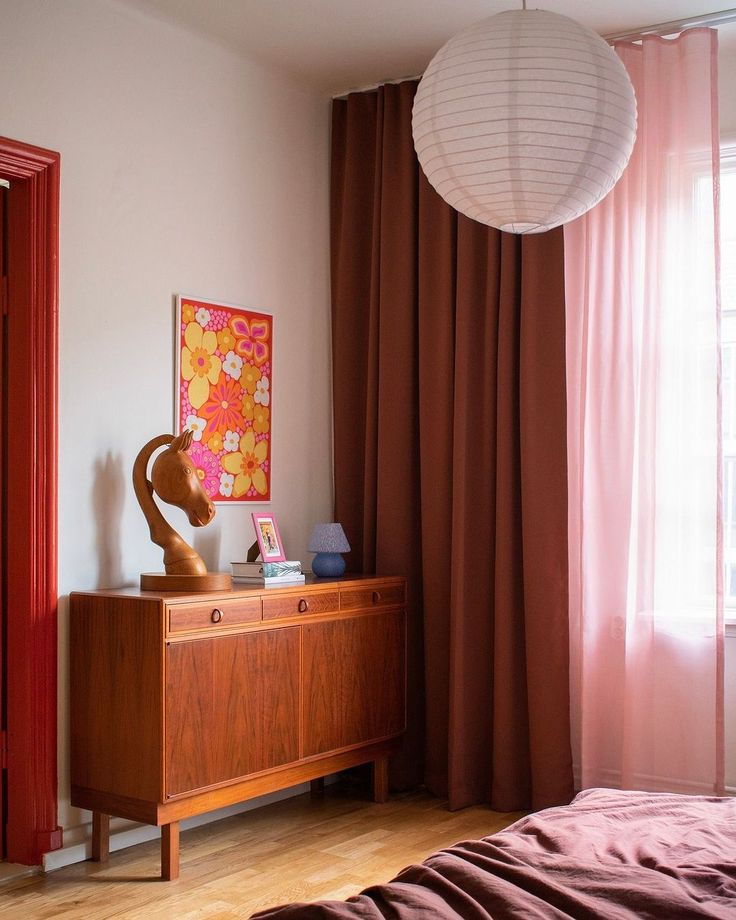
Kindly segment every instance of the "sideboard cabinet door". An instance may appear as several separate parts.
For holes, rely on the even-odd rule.
[[[168,645],[166,653],[165,770],[167,798],[222,783],[297,760],[299,755],[299,626],[235,635],[175,642]]]
[[[384,613],[363,615],[327,622],[303,625],[303,695],[304,757],[310,756],[390,736],[401,732],[405,728],[404,680],[405,615],[403,610],[392,610]]]

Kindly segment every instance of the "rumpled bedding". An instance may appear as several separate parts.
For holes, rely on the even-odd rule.
[[[736,918],[736,799],[591,789],[580,793],[570,805],[545,810],[524,818],[503,831],[480,840],[462,842],[430,856],[424,863],[406,868],[391,882],[369,888],[347,901],[327,901],[278,907],[253,915],[261,920],[438,920],[602,920],[697,920],[701,918]]]

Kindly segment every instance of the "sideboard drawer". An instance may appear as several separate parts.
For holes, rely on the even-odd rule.
[[[263,620],[287,617],[294,617],[335,612],[339,611],[339,602],[340,598],[338,590],[332,591],[307,592],[263,598]]]
[[[213,601],[205,603],[172,606],[168,608],[168,629],[170,633],[183,632],[194,630],[231,627],[260,621],[262,614],[260,597],[245,599]]]
[[[405,601],[405,592],[403,584],[391,583],[389,584],[379,584],[373,587],[353,588],[340,589],[340,602],[342,611],[349,610],[402,605]]]

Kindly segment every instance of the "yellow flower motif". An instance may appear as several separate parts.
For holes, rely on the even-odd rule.
[[[195,311],[193,305],[186,303],[182,304],[182,321],[187,324],[194,321],[195,315]]]
[[[208,440],[207,445],[210,451],[216,454],[223,450],[223,441],[221,433],[217,431],[215,431]]]
[[[253,428],[256,433],[263,434],[268,432],[270,428],[269,417],[270,412],[268,408],[259,404],[255,406],[254,413],[254,419]]]
[[[236,340],[234,335],[229,327],[225,327],[217,333],[217,339],[221,353],[225,355],[234,348]]]
[[[242,387],[250,394],[254,394],[257,386],[257,384],[261,377],[261,371],[254,365],[244,363],[242,368],[240,380]]]
[[[268,485],[266,475],[261,466],[267,457],[268,447],[265,440],[256,443],[254,431],[250,429],[241,438],[239,451],[227,454],[222,460],[222,466],[227,472],[236,475],[233,487],[233,497],[238,498],[247,493],[252,484],[258,493],[264,495],[267,491]]]
[[[254,417],[255,403],[253,396],[249,395],[244,396],[241,410],[245,420],[252,421]]]
[[[198,322],[190,322],[185,329],[185,345],[181,354],[181,373],[184,380],[189,382],[188,393],[189,400],[194,410],[198,409],[206,402],[209,395],[209,383],[215,384],[220,376],[222,366],[220,358],[214,355],[218,340],[214,331],[205,332]]]

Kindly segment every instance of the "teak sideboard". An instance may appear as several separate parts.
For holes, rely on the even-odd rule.
[[[310,780],[315,788],[323,776],[362,763],[373,762],[373,798],[383,802],[387,795],[387,761],[405,728],[405,674],[406,644],[405,581],[399,577],[349,577],[313,580],[303,585],[250,588],[204,594],[126,590],[71,594],[71,803],[93,812],[93,860],[108,858],[110,815],[162,827],[161,860],[163,879],[177,878],[179,866],[179,820]]]

